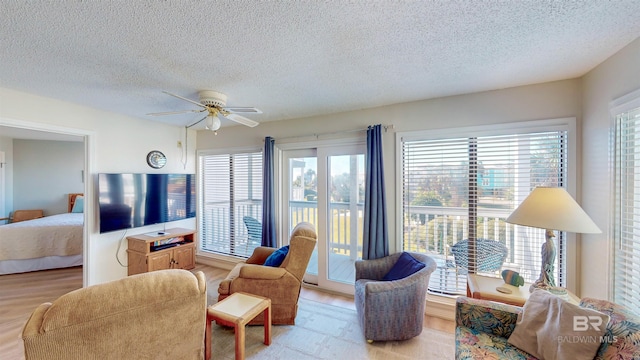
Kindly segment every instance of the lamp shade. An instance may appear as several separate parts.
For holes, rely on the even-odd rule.
[[[583,210],[565,189],[561,188],[545,187],[536,187],[522,202],[505,221],[509,223],[552,230],[565,231],[577,233],[602,233],[598,227]]]

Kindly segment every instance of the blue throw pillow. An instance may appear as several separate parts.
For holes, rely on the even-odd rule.
[[[389,272],[384,276],[382,280],[389,281],[401,279],[406,277],[420,270],[425,267],[424,263],[418,261],[409,254],[405,252],[403,252]]]
[[[264,264],[265,266],[278,267],[281,265],[289,251],[289,245],[282,247],[275,251],[266,259]]]

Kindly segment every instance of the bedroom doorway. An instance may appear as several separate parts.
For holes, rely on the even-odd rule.
[[[76,264],[82,265],[82,280],[83,286],[87,286],[89,282],[89,262],[90,246],[88,224],[93,217],[92,188],[91,178],[84,175],[92,173],[92,166],[90,162],[92,155],[92,148],[94,133],[86,130],[67,128],[47,124],[0,118],[0,132],[4,140],[8,139],[10,141],[0,141],[0,151],[5,152],[5,162],[10,166],[3,166],[5,174],[5,190],[1,193],[6,204],[5,211],[9,211],[13,209],[18,209],[19,204],[16,204],[14,193],[15,187],[14,175],[15,169],[15,160],[24,160],[12,150],[15,139],[20,139],[35,143],[40,140],[50,142],[74,142],[78,144],[79,161],[74,169],[73,175],[78,184],[79,191],[65,188],[59,188],[55,190],[59,199],[64,199],[64,209],[54,213],[66,212],[67,206],[68,193],[76,193],[81,192],[85,194],[85,202],[83,218],[82,239],[82,251]],[[37,178],[41,176],[46,178],[52,174],[35,174],[34,168],[28,171]],[[78,266],[73,264],[64,266]]]

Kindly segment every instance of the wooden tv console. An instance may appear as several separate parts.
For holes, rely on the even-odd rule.
[[[167,229],[169,230],[151,232],[144,234],[129,236],[127,237],[128,243],[128,275],[131,275],[153,271],[167,269],[184,269],[189,270],[195,268],[195,231],[190,229],[179,228]]]

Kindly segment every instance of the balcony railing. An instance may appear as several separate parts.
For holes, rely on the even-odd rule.
[[[457,267],[450,248],[458,242],[468,238],[467,208],[442,207],[438,206],[412,206],[406,209],[406,213],[411,215],[406,218],[403,225],[405,250],[426,253],[432,256],[438,264],[438,270],[431,276],[430,291],[448,294],[464,294],[466,290],[466,269]],[[258,244],[250,243],[247,230],[242,221],[243,216],[251,216],[261,221],[262,202],[248,200],[236,203],[232,230],[228,203],[206,203],[202,220],[202,246],[204,250],[244,257],[248,257]],[[538,254],[541,242],[533,241],[525,250],[521,241],[516,241],[513,226],[503,221],[512,211],[499,209],[478,209],[477,238],[491,239],[501,242],[509,249],[502,269],[512,269],[519,272],[528,282],[535,278],[540,265],[529,259],[523,259],[532,251]],[[362,257],[362,228],[364,204],[353,205],[348,203],[330,203],[330,209],[328,239],[331,252],[337,255],[345,256],[345,260],[353,261]],[[303,221],[317,224],[318,211],[316,202],[308,201],[289,201],[289,217],[293,225]],[[345,271],[343,275],[345,280],[353,279],[353,272]],[[357,212],[357,224],[351,224],[353,210]],[[357,233],[356,237],[351,236],[354,229]]]
[[[333,202],[329,204],[329,247],[333,253],[345,255],[353,259],[360,258],[362,253],[362,231],[364,204],[362,203],[355,204],[339,202]],[[309,201],[289,201],[289,216],[292,226],[304,220],[313,224],[317,224],[317,202]],[[355,217],[357,221],[355,225],[350,221],[354,218],[351,214],[355,211],[357,213]],[[356,231],[356,236],[352,236],[352,231]]]
[[[201,249],[207,251],[243,257],[249,257],[255,247],[260,245],[250,241],[247,229],[243,222],[243,216],[251,216],[261,222],[262,215],[262,201],[250,200],[236,201],[233,214],[230,212],[229,202],[212,202],[205,204],[203,213],[201,218],[202,240]]]
[[[202,248],[209,251],[227,253],[233,255],[249,257],[255,246],[251,247],[248,254],[243,249],[247,248],[248,232],[242,221],[244,216],[251,216],[261,222],[262,206],[261,201],[244,200],[236,202],[233,221],[234,230],[230,232],[231,216],[228,202],[212,202],[205,205],[202,218],[203,230],[203,243]],[[335,253],[346,255],[352,257],[360,257],[362,250],[362,224],[364,204],[351,205],[347,203],[330,203],[330,210],[329,232],[330,248]],[[317,202],[307,201],[291,201],[289,208],[291,222],[292,226],[303,221],[317,224]],[[352,240],[351,235],[353,228],[351,224],[351,213],[354,209],[357,213],[357,236]]]
[[[430,282],[430,290],[450,294],[464,294],[466,290],[466,279],[467,269],[456,266],[454,257],[450,248],[457,243],[468,238],[469,229],[468,208],[432,206],[410,206],[405,209],[405,213],[410,215],[405,218],[403,223],[404,241],[405,250],[427,253],[434,257],[438,265],[436,273],[432,275]],[[479,208],[477,212],[476,233],[476,239],[488,239],[498,241],[505,245],[507,249],[507,256],[501,269],[511,269],[517,271],[528,281],[532,281],[538,274],[539,264],[534,263],[537,257],[528,256],[533,252],[537,254],[541,245],[540,237],[533,237],[529,239],[528,244],[518,240],[518,236],[514,230],[514,225],[504,222],[512,211],[508,209],[493,209]]]

